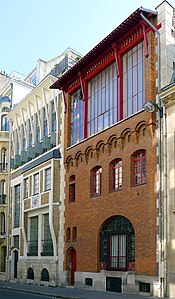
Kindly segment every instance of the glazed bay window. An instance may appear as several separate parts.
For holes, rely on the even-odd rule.
[[[83,115],[83,106],[84,108],[81,92],[82,91],[78,90],[71,96],[71,122],[70,126],[71,132],[71,145],[79,142],[84,139],[83,132],[83,120],[84,122]]]
[[[114,124],[118,121],[117,116],[117,94],[118,86],[116,70],[116,63],[113,63],[96,76],[93,79],[89,81],[88,86],[88,125],[87,123],[88,129],[88,136],[98,132]]]
[[[144,96],[144,47],[143,42],[141,42],[127,53],[123,55],[123,117],[125,118],[135,113],[143,108]]]
[[[35,195],[39,193],[39,173],[38,173],[34,175],[33,178],[33,195]]]

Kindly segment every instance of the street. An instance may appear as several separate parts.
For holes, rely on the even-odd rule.
[[[45,295],[47,296],[36,294],[21,292],[20,290],[20,292],[15,290],[15,291],[11,289],[2,289],[1,287],[0,294],[0,299],[17,299],[15,298],[20,299],[42,299],[40,298],[47,299],[54,299],[56,298],[52,296],[52,297]]]

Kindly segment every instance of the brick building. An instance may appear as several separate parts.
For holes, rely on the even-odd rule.
[[[65,227],[64,270],[67,277],[66,283],[78,287],[100,290],[134,293],[147,293],[155,295],[161,295],[164,279],[159,269],[160,254],[157,250],[160,237],[157,233],[158,216],[157,207],[159,199],[157,195],[157,139],[156,130],[157,122],[155,113],[149,114],[143,110],[143,105],[146,100],[151,99],[156,100],[157,56],[157,37],[155,31],[150,27],[149,22],[160,32],[161,36],[168,34],[165,19],[167,15],[173,20],[173,8],[166,0],[155,11],[139,8],[88,53],[74,66],[50,87],[63,90],[66,112],[65,116],[64,161],[66,170],[65,205]],[[162,66],[164,84],[172,74],[173,66],[172,59],[167,58],[165,45]]]

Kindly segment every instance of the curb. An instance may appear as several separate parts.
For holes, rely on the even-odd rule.
[[[24,289],[20,289],[8,286],[0,286],[0,289],[8,290],[16,292],[25,293],[29,293],[36,294],[55,298],[66,299],[87,299],[87,297],[83,297],[67,296],[65,294],[65,296],[57,294],[50,293],[34,290]]]

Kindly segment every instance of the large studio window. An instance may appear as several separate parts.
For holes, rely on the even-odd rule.
[[[129,51],[124,55],[123,56],[123,117],[125,118],[139,111],[143,108],[144,92],[144,49],[143,42],[139,43],[139,44]]]
[[[116,70],[116,62],[115,62],[101,72],[91,80],[89,81],[88,86],[88,125],[87,123],[88,129],[88,136],[98,132],[114,124],[118,121],[117,116],[117,96],[118,86]]]

